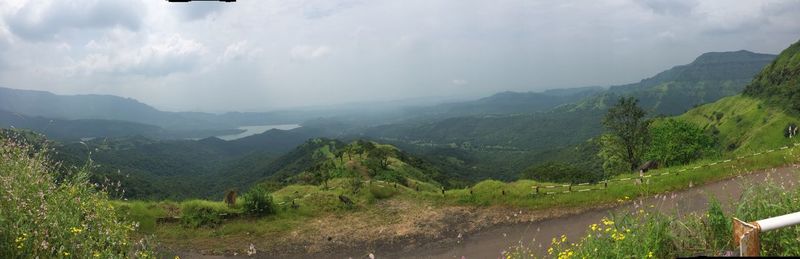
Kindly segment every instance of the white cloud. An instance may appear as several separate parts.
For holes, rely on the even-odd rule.
[[[289,52],[290,56],[295,59],[311,60],[323,57],[327,55],[331,52],[331,48],[325,45],[315,46],[303,45],[299,45],[291,48]]]
[[[102,52],[89,54],[72,68],[75,72],[79,72],[84,74],[101,73],[132,74],[154,76],[162,76],[177,72],[188,71],[197,66],[200,59],[207,51],[204,45],[191,39],[186,39],[177,33],[166,37],[153,37],[140,48],[132,48],[128,49],[109,47],[115,43],[99,43],[91,41],[86,45],[91,49],[98,49]]]
[[[75,0],[39,1],[19,1],[20,6],[14,11],[6,11],[3,18],[15,35],[28,40],[52,40],[60,33],[71,30],[94,29],[121,27],[131,30],[139,30],[143,13],[141,0],[121,0],[117,1],[97,0],[89,0],[79,1]]]
[[[218,58],[218,62],[222,63],[239,60],[251,60],[256,58],[260,54],[264,51],[264,49],[251,47],[248,41],[244,40],[228,45],[222,55]]]

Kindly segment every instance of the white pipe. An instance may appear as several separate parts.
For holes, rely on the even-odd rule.
[[[759,225],[762,232],[776,229],[789,226],[800,224],[800,212],[796,212],[794,213],[788,214],[756,221],[757,224]]]

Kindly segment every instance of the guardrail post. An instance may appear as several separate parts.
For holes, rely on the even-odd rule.
[[[740,247],[740,256],[760,256],[760,233],[781,228],[792,226],[800,224],[800,212],[792,213],[783,215],[751,222],[745,222],[735,218],[733,218],[733,239],[734,245]]]
[[[734,247],[739,247],[740,256],[760,256],[760,242],[759,238],[760,230],[756,222],[751,223],[745,222],[736,218],[733,218],[733,239]]]

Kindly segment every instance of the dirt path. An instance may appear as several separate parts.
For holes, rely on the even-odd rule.
[[[365,258],[371,253],[380,258],[480,258],[497,258],[503,250],[521,242],[533,247],[543,254],[552,238],[565,234],[569,237],[582,236],[589,225],[612,213],[638,210],[638,206],[652,206],[663,212],[683,214],[706,210],[709,197],[714,196],[729,209],[732,202],[737,201],[743,189],[754,184],[762,183],[768,179],[793,187],[798,181],[797,166],[789,166],[750,174],[720,181],[669,194],[644,198],[622,205],[599,205],[592,208],[583,208],[544,210],[525,210],[506,208],[449,207],[433,209],[424,204],[393,200],[380,205],[381,211],[350,217],[332,215],[318,219],[287,236],[264,241],[255,247],[266,247],[253,256],[210,256],[193,253],[177,253],[185,258]]]

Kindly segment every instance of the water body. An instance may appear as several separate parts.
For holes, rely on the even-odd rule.
[[[301,127],[299,124],[281,124],[277,125],[268,125],[246,126],[242,126],[237,128],[245,131],[237,134],[217,136],[217,138],[223,139],[228,141],[242,138],[257,134],[260,134],[269,130],[274,129],[285,130],[289,130]]]

